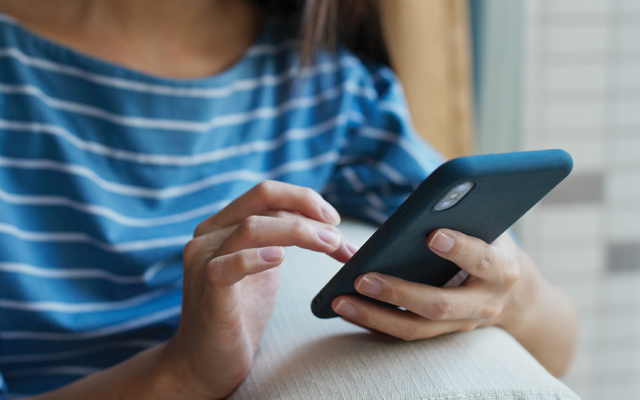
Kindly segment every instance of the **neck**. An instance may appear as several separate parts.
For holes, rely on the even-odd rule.
[[[83,25],[88,30],[101,30],[111,35],[115,34],[128,41],[133,40],[141,42],[146,46],[183,46],[187,43],[199,43],[211,46],[211,40],[204,39],[210,35],[217,37],[230,33],[236,35],[240,32],[234,28],[238,23],[249,21],[254,12],[248,3],[243,1],[213,0],[85,0],[82,7],[79,7],[76,16],[78,23]]]
[[[212,74],[224,70],[240,58],[244,51],[255,39],[261,29],[262,19],[258,10],[250,0],[60,0],[53,1],[39,0],[0,0],[0,8],[37,33],[88,54],[102,59],[146,72],[174,77],[193,77]]]

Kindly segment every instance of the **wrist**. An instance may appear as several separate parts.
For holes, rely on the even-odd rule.
[[[517,339],[527,331],[531,323],[536,320],[536,315],[540,306],[540,302],[544,295],[543,293],[548,289],[549,285],[540,274],[532,260],[525,255],[520,257],[526,259],[521,264],[521,276],[513,290],[511,299],[505,308],[496,325],[502,328]]]
[[[570,364],[575,352],[577,329],[577,312],[571,299],[561,290],[542,277],[536,270],[535,279],[529,280],[531,287],[526,289],[528,293],[519,296],[520,305],[497,325],[503,328],[519,342],[551,373],[555,376],[559,376],[565,373]]]
[[[191,352],[186,351],[178,339],[179,332],[173,338],[164,344],[159,350],[161,354],[157,369],[156,380],[158,386],[163,388],[163,396],[169,399],[208,400],[222,399],[229,396],[247,375],[249,369],[238,374],[229,375],[229,363],[218,363],[217,367],[212,370],[210,365],[193,363],[193,358],[188,356]]]
[[[158,349],[159,353],[159,362],[156,369],[155,379],[157,388],[161,389],[163,396],[169,399],[180,399],[209,400],[223,398],[212,393],[208,393],[200,387],[193,375],[191,367],[181,354],[184,353],[179,350],[174,338],[166,342]]]
[[[170,348],[170,342],[166,342],[149,350],[154,353],[150,361],[149,370],[151,377],[144,398],[165,399],[185,399],[192,398],[199,399],[199,397],[194,397],[190,390],[187,379],[184,375],[184,368],[180,368],[180,363],[173,359]]]

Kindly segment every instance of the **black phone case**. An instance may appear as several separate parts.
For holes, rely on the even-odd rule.
[[[547,194],[569,174],[573,165],[572,157],[562,149],[469,156],[450,160],[435,170],[384,223],[324,287],[312,301],[311,310],[318,318],[329,318],[338,316],[331,308],[331,301],[339,295],[349,294],[373,300],[357,293],[353,284],[357,277],[368,272],[378,272],[411,281],[436,286],[442,286],[461,270],[455,264],[436,255],[428,249],[426,239],[429,233],[440,228],[449,228],[491,243]],[[465,182],[472,182],[476,185],[454,207],[436,212],[433,207],[448,191]]]

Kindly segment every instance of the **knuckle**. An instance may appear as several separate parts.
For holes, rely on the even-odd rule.
[[[272,217],[279,218],[290,218],[291,216],[291,214],[287,212],[283,211],[273,211],[268,214]]]
[[[267,199],[271,196],[275,189],[276,181],[266,180],[257,184],[253,189],[255,196],[261,199]]]
[[[509,263],[506,267],[503,276],[503,281],[506,287],[510,287],[514,286],[519,280],[521,275],[521,272],[517,264],[513,263]]]
[[[431,319],[439,320],[449,318],[455,311],[456,304],[448,295],[442,294],[432,303],[427,315]]]
[[[239,278],[237,277],[244,277],[250,272],[251,266],[251,260],[243,250],[229,255],[217,257],[210,260],[206,267],[207,278],[210,283],[217,284],[227,284]]]
[[[490,245],[486,245],[476,265],[476,271],[481,272],[488,270],[492,268],[496,261],[496,256],[495,251]]]
[[[237,229],[239,236],[245,238],[252,238],[256,236],[259,230],[260,226],[260,218],[256,216],[249,216],[243,220],[240,224]]]
[[[299,237],[306,234],[308,231],[307,224],[302,221],[303,220],[297,219],[291,219],[290,222],[290,229],[292,233]]]
[[[474,330],[479,326],[479,322],[475,321],[469,321],[462,324],[459,330],[462,331],[470,331]]]
[[[480,314],[480,317],[485,320],[493,320],[500,316],[502,312],[503,307],[499,304],[489,304],[483,308]]]
[[[214,285],[218,284],[223,283],[223,269],[224,267],[222,262],[218,259],[212,259],[207,265],[205,269],[206,271],[206,278],[209,284]]]
[[[409,298],[409,294],[406,289],[401,286],[382,285],[380,296],[382,298],[387,298],[390,303],[401,306],[407,303]]]
[[[415,324],[411,324],[400,332],[399,338],[405,341],[414,341],[420,339],[421,339],[419,327]]]
[[[227,267],[232,268],[236,271],[241,273],[242,275],[246,275],[250,269],[251,265],[250,259],[245,251],[241,251],[233,254],[233,257],[227,261],[228,263]]]
[[[183,249],[183,257],[185,260],[191,260],[198,257],[202,251],[203,246],[202,241],[195,238],[186,243]]]
[[[302,197],[313,203],[314,203],[319,200],[321,196],[314,190],[310,188],[304,187],[301,191]]]
[[[208,224],[206,223],[209,221],[205,220],[204,220],[197,225],[194,231],[194,237],[195,237],[199,236],[205,232],[206,232]]]
[[[321,200],[321,196],[317,192],[312,189],[308,188],[302,188],[301,195],[302,196],[300,200],[305,203],[305,208],[311,209],[317,207]]]
[[[363,326],[368,327],[375,329],[381,325],[380,321],[375,311],[371,311],[368,306],[357,306],[357,315],[354,320],[359,324]]]
[[[321,194],[320,194],[316,191],[310,188],[304,188],[303,191],[303,195],[307,200],[308,201],[310,206],[316,206],[325,202],[325,201]]]

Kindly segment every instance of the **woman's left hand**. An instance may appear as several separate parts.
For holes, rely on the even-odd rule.
[[[528,309],[534,306],[538,275],[535,265],[515,243],[509,234],[504,234],[490,245],[480,240],[449,229],[440,229],[430,234],[425,244],[436,254],[455,263],[470,274],[460,287],[436,287],[407,281],[378,273],[368,273],[355,280],[355,287],[358,292],[369,297],[404,308],[400,309],[382,306],[354,296],[340,296],[332,301],[334,311],[350,322],[406,340],[423,339],[451,332],[469,330],[488,325],[498,325],[509,331],[516,331],[520,322],[526,319]]]

